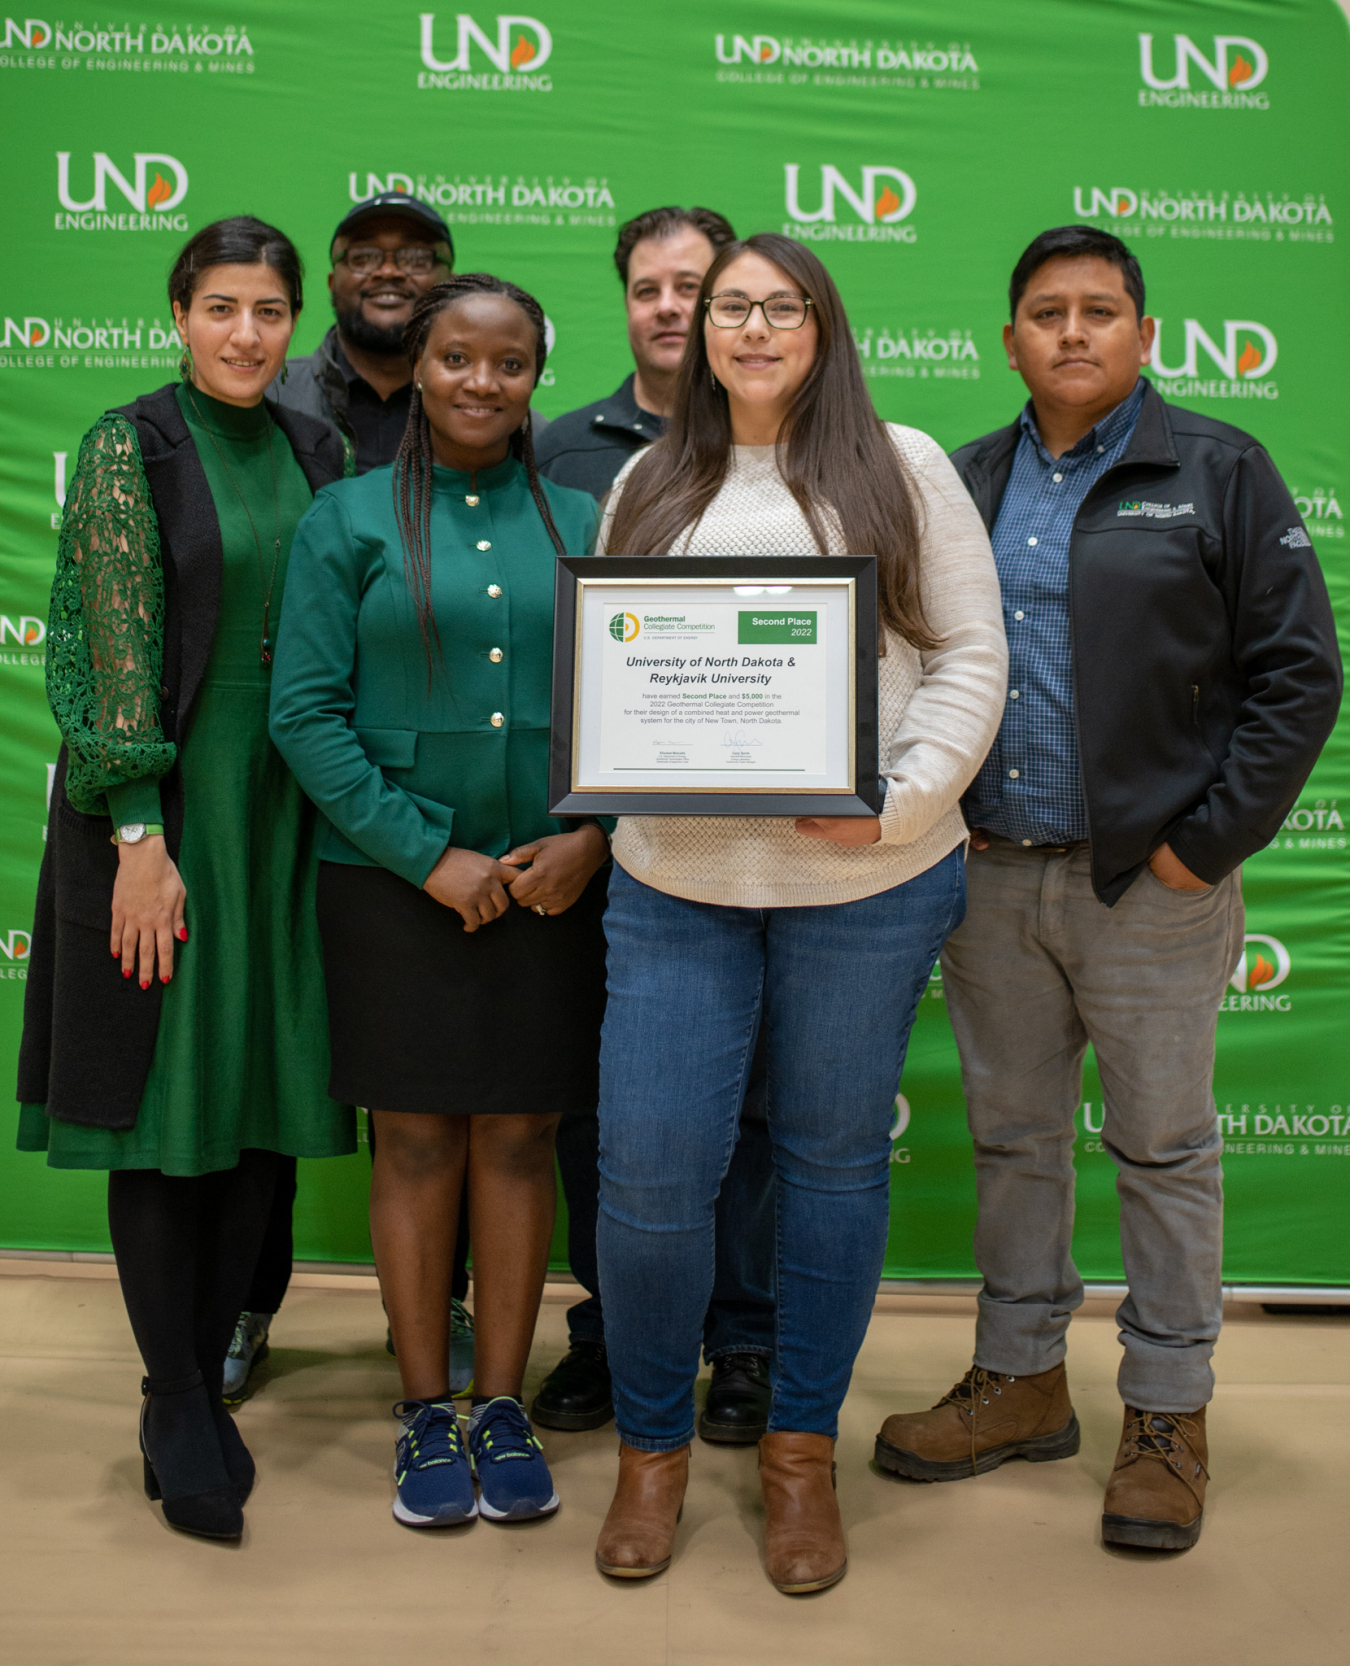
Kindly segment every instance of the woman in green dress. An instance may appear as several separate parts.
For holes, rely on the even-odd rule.
[[[355,1149],[354,1112],[327,1097],[327,1016],[315,915],[315,813],[267,735],[271,661],[292,535],[316,490],[351,471],[341,438],[319,422],[265,405],[262,392],[282,366],[302,303],[300,257],[277,229],[243,216],[207,226],[184,246],[168,282],[183,346],[182,381],[102,416],[85,438],[63,520],[48,632],[48,696],[63,737],[39,893],[20,1067],[21,1149],[46,1150],[51,1167],[108,1170],[109,1225],[129,1317],[146,1367],[141,1418],[146,1490],[174,1526],[209,1537],[237,1538],[255,1467],[220,1397],[223,1362],[256,1260],[280,1158],[338,1155]]]

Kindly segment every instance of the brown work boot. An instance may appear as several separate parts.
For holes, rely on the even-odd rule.
[[[1102,1533],[1104,1543],[1183,1551],[1195,1544],[1200,1536],[1207,1479],[1206,1407],[1187,1414],[1140,1411],[1127,1405],[1120,1445],[1105,1496]]]
[[[1038,1463],[1069,1457],[1079,1452],[1080,1428],[1069,1398],[1065,1368],[1062,1362],[1046,1372],[1024,1376],[999,1373],[976,1366],[928,1412],[890,1415],[878,1436],[874,1453],[876,1465],[899,1476],[922,1481],[945,1481],[988,1472],[1014,1456]]]
[[[821,1590],[838,1582],[847,1571],[847,1547],[835,1493],[834,1439],[819,1433],[769,1432],[759,1442],[759,1470],[765,1506],[765,1543],[767,1576],[780,1592],[798,1594]]]
[[[671,1562],[676,1525],[680,1518],[688,1476],[690,1449],[688,1445],[668,1452],[645,1452],[620,1442],[619,1471],[615,1494],[597,1542],[596,1561],[601,1573],[630,1580],[650,1577],[663,1571]]]

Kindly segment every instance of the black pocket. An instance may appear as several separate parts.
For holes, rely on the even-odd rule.
[[[118,866],[118,851],[112,840],[113,826],[110,817],[86,815],[74,810],[63,797],[54,804],[47,833],[52,845],[55,891],[55,910],[57,917],[110,933],[112,897]]]

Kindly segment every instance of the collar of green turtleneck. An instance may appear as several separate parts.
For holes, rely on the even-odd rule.
[[[263,400],[252,406],[243,407],[223,402],[211,397],[198,387],[180,383],[176,391],[179,404],[186,420],[194,421],[221,437],[233,439],[250,439],[263,436],[269,428],[270,419]]]

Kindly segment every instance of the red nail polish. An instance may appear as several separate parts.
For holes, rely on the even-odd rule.
[[[170,982],[170,975],[166,974],[161,974],[161,984],[167,984]]]
[[[130,979],[132,975],[131,971],[123,968],[123,974],[124,979]]]
[[[121,952],[120,949],[112,949],[111,953],[114,959],[120,959]]]
[[[148,990],[150,986],[150,980],[142,980],[140,985],[143,990]]]
[[[178,940],[184,943],[188,941],[188,930],[184,927],[177,932]]]

